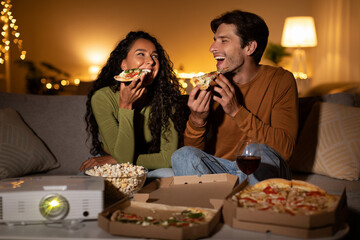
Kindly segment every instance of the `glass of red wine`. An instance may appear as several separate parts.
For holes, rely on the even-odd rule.
[[[261,161],[261,156],[260,145],[257,141],[253,140],[244,140],[239,147],[238,151],[236,155],[236,159],[237,165],[240,170],[247,175],[246,181],[247,180],[248,180],[249,175],[255,172],[259,166]]]

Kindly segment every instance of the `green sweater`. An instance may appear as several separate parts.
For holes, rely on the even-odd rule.
[[[139,111],[137,110],[119,109],[118,103],[119,101],[119,91],[114,92],[107,86],[95,92],[91,100],[92,109],[99,128],[103,149],[113,157],[117,162],[122,163],[128,162],[132,163],[136,157],[136,164],[141,165],[149,169],[153,169],[171,167],[171,155],[178,147],[178,134],[174,127],[174,123],[170,120],[169,132],[166,133],[167,140],[161,136],[160,152],[148,154],[147,151],[152,138],[150,130],[148,126],[149,119],[150,107],[146,106]]]

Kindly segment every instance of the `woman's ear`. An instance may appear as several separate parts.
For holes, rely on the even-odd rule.
[[[257,47],[257,42],[255,41],[250,41],[245,48],[246,48],[246,52],[248,56],[252,55],[256,49]]]
[[[123,70],[127,70],[128,68],[127,67],[127,63],[126,59],[123,59],[121,63],[121,69]]]

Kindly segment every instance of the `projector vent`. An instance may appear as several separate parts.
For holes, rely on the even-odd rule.
[[[3,200],[1,195],[0,198],[0,220],[3,220]]]
[[[89,209],[89,200],[87,199],[83,199],[82,202],[82,207],[84,211]]]
[[[18,212],[20,213],[24,213],[25,211],[25,202],[23,201],[19,201],[18,204]]]

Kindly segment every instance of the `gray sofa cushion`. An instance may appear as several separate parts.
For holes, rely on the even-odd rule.
[[[45,145],[23,121],[19,114],[14,109],[8,108],[0,109],[0,179],[15,177],[19,177],[33,173],[38,173],[50,170],[59,167],[60,165],[49,151]]]
[[[23,118],[25,122],[38,136],[46,144],[61,166],[47,173],[51,175],[58,175],[77,174],[81,163],[87,159],[89,155],[89,148],[86,143],[87,135],[85,129],[85,122],[84,118],[86,109],[86,96],[59,96],[19,94],[0,92],[0,108],[10,107],[16,110]]]

